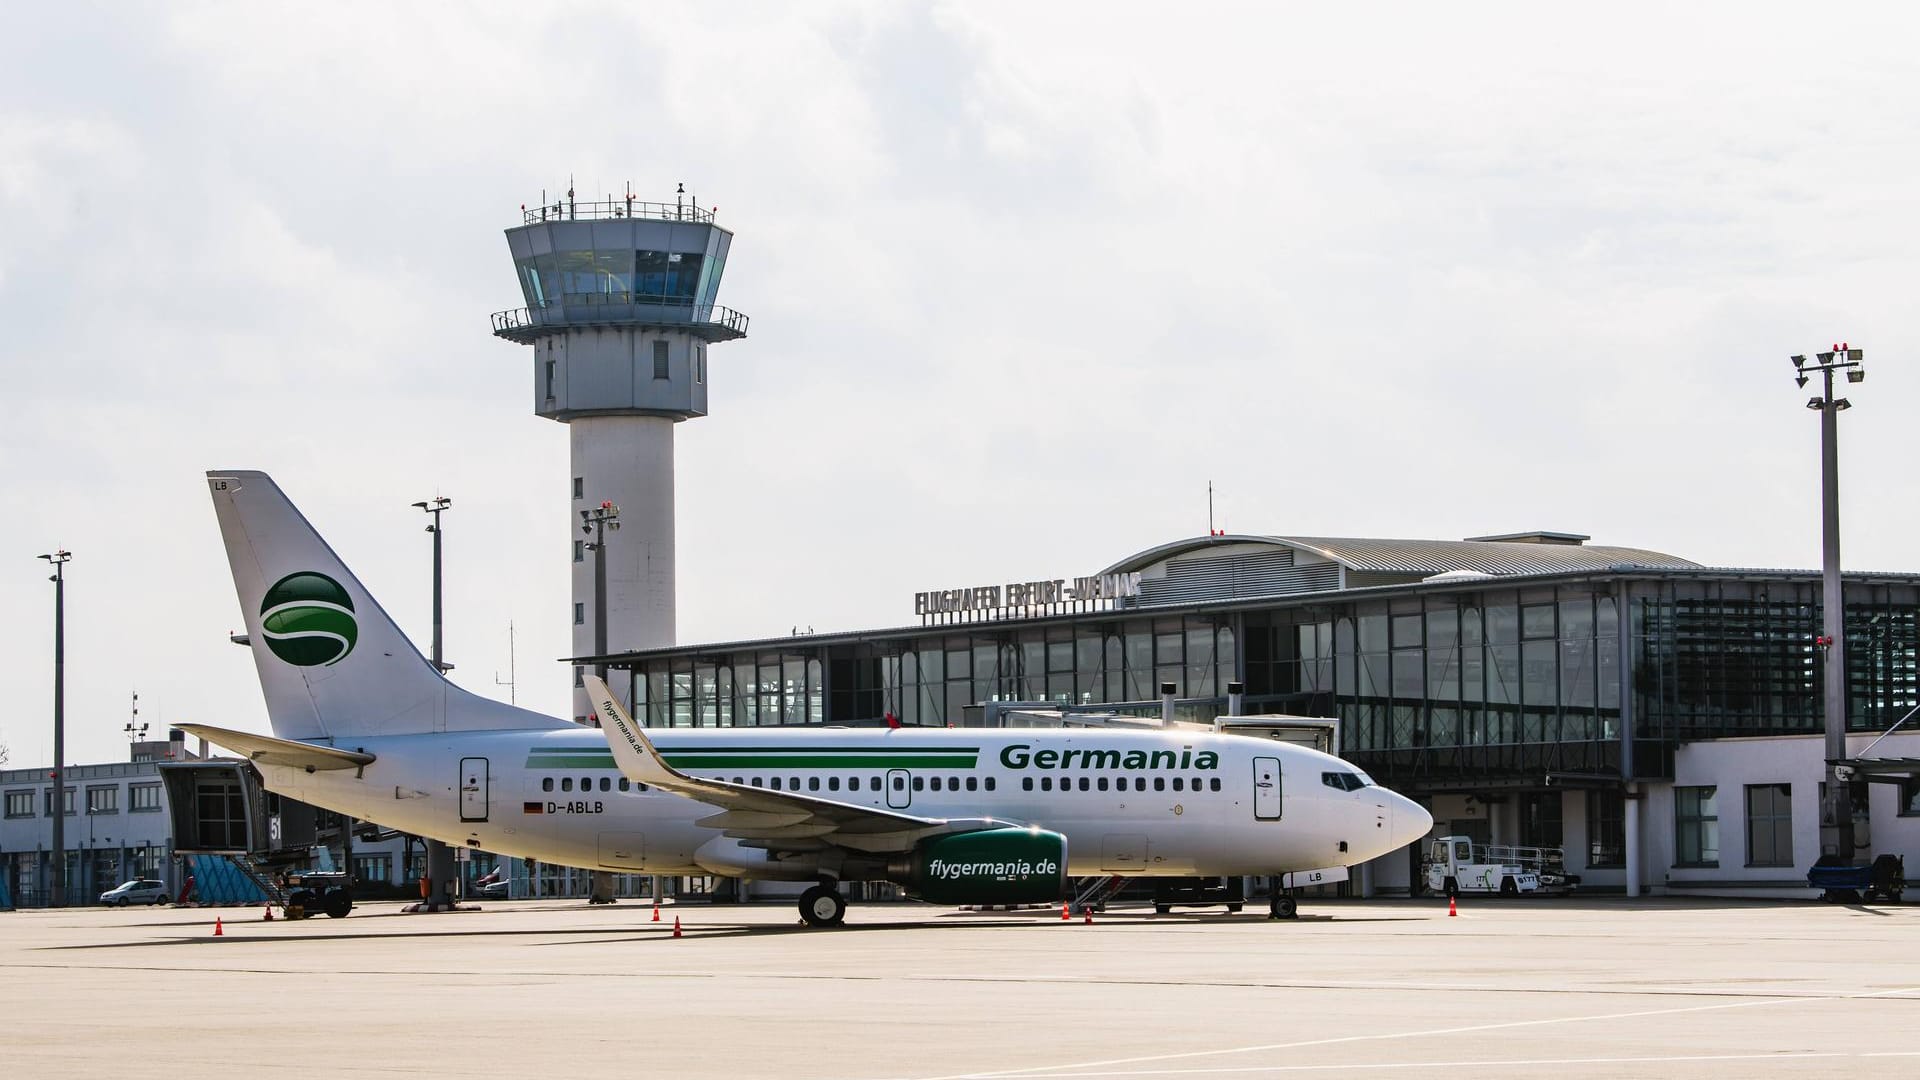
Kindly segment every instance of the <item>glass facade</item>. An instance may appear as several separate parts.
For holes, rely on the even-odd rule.
[[[1015,701],[1083,705],[1158,704],[1160,683],[1223,713],[1228,682],[1244,683],[1246,712],[1339,717],[1344,754],[1384,783],[1418,790],[1433,779],[1541,784],[1550,773],[1593,787],[1623,776],[1627,718],[1634,727],[1632,774],[1639,779],[1670,779],[1673,749],[1681,741],[1712,737],[1819,733],[1822,728],[1819,580],[1816,575],[1664,574],[1572,574],[1513,587],[1493,581],[1335,593],[1174,608],[1135,608],[1006,622],[928,626],[840,639],[798,639],[773,645],[709,646],[637,657],[636,712],[654,726],[880,723],[889,714],[910,725],[961,725],[968,705]],[[1850,722],[1854,730],[1881,730],[1920,701],[1920,581],[1848,582]]]
[[[707,274],[704,254],[624,249],[563,251],[516,260],[524,295],[529,307],[544,307],[551,304],[606,303],[711,303],[717,274]]]

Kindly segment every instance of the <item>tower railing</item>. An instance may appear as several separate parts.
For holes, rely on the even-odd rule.
[[[523,224],[529,225],[556,221],[630,219],[674,221],[711,224],[715,219],[713,212],[688,203],[643,202],[630,198],[578,202],[559,200],[549,204],[523,208]]]
[[[745,336],[749,321],[747,315],[720,305],[697,303],[688,298],[628,292],[565,293],[541,305],[498,312],[491,315],[494,334],[511,338],[546,327],[601,323],[630,322],[686,323],[722,332],[725,337]]]

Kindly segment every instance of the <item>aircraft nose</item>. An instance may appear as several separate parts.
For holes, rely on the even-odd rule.
[[[1392,793],[1390,808],[1390,834],[1394,850],[1419,842],[1429,834],[1433,826],[1433,819],[1430,813],[1416,802],[1396,793]]]

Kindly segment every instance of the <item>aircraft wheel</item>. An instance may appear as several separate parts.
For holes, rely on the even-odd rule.
[[[1500,891],[1503,896],[1513,896],[1518,895],[1519,890],[1516,882],[1510,878],[1502,880]]]
[[[839,925],[843,921],[847,902],[836,889],[826,885],[817,885],[803,893],[799,901],[799,910],[804,921],[811,927],[827,927]]]
[[[1155,913],[1158,915],[1165,915],[1170,913],[1171,909],[1171,904],[1155,904]]]
[[[1226,909],[1228,913],[1240,913],[1243,909],[1243,905],[1238,903],[1227,904]]]
[[[1292,896],[1282,895],[1275,895],[1270,902],[1270,918],[1279,919],[1292,919],[1297,917],[1297,902]]]
[[[352,900],[350,894],[343,889],[335,889],[326,893],[322,900],[322,909],[330,918],[345,918],[352,909]]]

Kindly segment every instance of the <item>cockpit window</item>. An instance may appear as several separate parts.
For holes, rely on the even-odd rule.
[[[1323,784],[1336,789],[1348,791],[1354,791],[1371,784],[1371,780],[1364,773],[1352,772],[1330,772],[1322,773]]]

